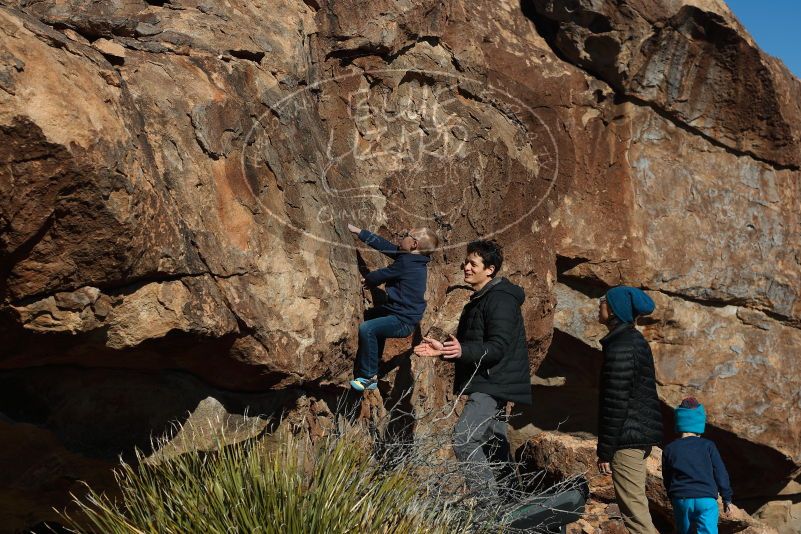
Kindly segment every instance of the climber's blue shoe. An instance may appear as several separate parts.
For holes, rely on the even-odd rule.
[[[362,392],[366,390],[373,390],[377,389],[378,385],[376,379],[371,379],[359,377],[350,381],[351,388],[359,392]]]

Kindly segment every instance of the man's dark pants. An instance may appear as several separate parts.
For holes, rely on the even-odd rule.
[[[469,490],[479,496],[490,498],[498,498],[499,488],[492,465],[500,461],[507,471],[511,465],[510,447],[507,437],[507,423],[505,419],[506,401],[497,399],[486,393],[477,392],[471,393],[455,428],[453,441],[455,454],[460,463]],[[492,460],[486,456],[485,447],[490,450]]]

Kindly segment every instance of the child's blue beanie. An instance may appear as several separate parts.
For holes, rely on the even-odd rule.
[[[698,403],[694,398],[688,398],[683,401],[681,405],[675,408],[675,427],[677,432],[687,432],[699,434],[703,434],[705,429],[706,414],[703,405]]]
[[[612,313],[619,319],[624,322],[632,323],[637,316],[650,314],[655,308],[655,303],[645,292],[637,288],[621,285],[608,290],[606,294],[606,300],[611,309]]]

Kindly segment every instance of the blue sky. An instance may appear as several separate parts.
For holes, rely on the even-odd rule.
[[[785,64],[797,77],[801,78],[801,0],[726,0],[726,3],[756,41],[762,50],[782,60]]]

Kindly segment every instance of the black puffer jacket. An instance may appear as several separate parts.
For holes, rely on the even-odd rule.
[[[659,444],[662,440],[662,422],[659,399],[657,395],[653,357],[649,345],[640,332],[630,323],[621,323],[601,340],[604,358],[601,374],[599,401],[599,438],[597,450],[598,458],[603,461],[610,461],[617,450],[628,448],[641,448]]]
[[[525,296],[523,289],[504,278],[492,279],[484,288],[473,295],[462,311],[456,336],[462,346],[462,356],[456,360],[454,391],[467,393],[482,392],[499,399],[524,404],[531,404],[531,385],[526,337],[521,309]]]

